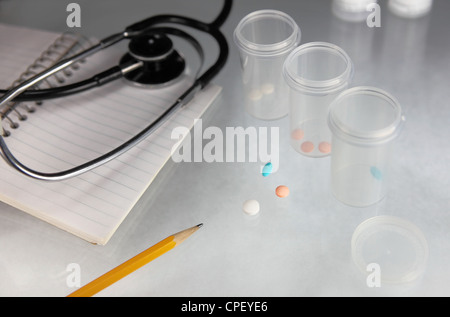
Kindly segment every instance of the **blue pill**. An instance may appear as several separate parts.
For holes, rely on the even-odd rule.
[[[370,169],[370,171],[372,175],[375,179],[380,180],[382,179],[382,172],[376,167],[372,166]]]
[[[262,175],[265,177],[271,174],[272,172],[273,167],[271,162],[267,163],[263,168],[262,171]]]

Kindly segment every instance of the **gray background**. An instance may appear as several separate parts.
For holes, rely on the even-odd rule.
[[[81,283],[85,284],[169,235],[199,223],[204,223],[204,227],[180,246],[101,292],[100,296],[391,296],[450,296],[450,209],[449,162],[450,108],[447,97],[450,74],[449,0],[436,0],[430,14],[420,19],[406,20],[388,13],[385,1],[381,1],[381,28],[370,29],[364,23],[355,24],[339,20],[331,14],[331,1],[280,1],[243,0],[235,2],[230,17],[222,28],[230,44],[230,56],[225,68],[213,82],[223,87],[223,93],[203,117],[203,127],[280,126],[280,169],[274,174],[264,179],[259,172],[261,163],[176,163],[170,160],[106,246],[92,245],[5,204],[0,204],[0,296],[64,296],[74,291],[66,283],[68,263],[78,263],[81,269]],[[302,42],[327,41],[342,46],[354,61],[356,71],[353,85],[369,85],[385,89],[397,97],[406,115],[407,123],[396,145],[388,196],[382,202],[367,208],[353,208],[342,204],[331,195],[329,185],[329,158],[313,159],[302,156],[289,147],[287,132],[288,117],[271,123],[253,119],[244,112],[238,53],[232,39],[232,33],[239,20],[250,12],[267,8],[277,9],[292,15],[302,30]],[[365,220],[380,214],[397,216],[413,222],[425,234],[429,249],[429,259],[423,277],[412,284],[369,288],[362,273],[356,270],[351,258],[351,238],[356,227]],[[99,38],[117,32],[131,23],[159,13],[181,14],[208,21],[213,19],[221,7],[222,1],[189,0],[141,1],[78,1],[81,7],[81,33]],[[0,22],[59,32],[70,30],[66,25],[66,5],[72,1],[1,0],[0,5]],[[246,199],[257,199],[262,206],[258,217],[248,217],[241,210]],[[273,192],[279,184],[290,186],[290,197],[280,199]],[[211,47],[212,57],[216,48]]]

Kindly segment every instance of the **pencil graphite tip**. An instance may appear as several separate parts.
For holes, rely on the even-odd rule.
[[[196,226],[199,228],[201,228],[203,225],[203,223],[201,223]]]

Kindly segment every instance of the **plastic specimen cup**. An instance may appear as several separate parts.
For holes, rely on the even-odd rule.
[[[385,91],[371,87],[354,87],[340,94],[332,103],[329,111],[328,122],[333,135],[332,141],[333,153],[331,157],[331,184],[333,192],[336,198],[346,204],[359,207],[369,206],[381,200],[385,195],[387,182],[389,174],[388,168],[391,157],[393,141],[398,135],[405,120],[400,105],[396,99]]]
[[[264,120],[273,120],[285,117],[288,113],[288,88],[282,76],[282,66],[287,55],[300,43],[301,35],[300,29],[290,16],[282,12],[274,10],[260,10],[251,13],[244,17],[237,26],[234,32],[234,41],[240,52],[242,75],[245,97],[245,107],[247,112],[254,117]]]
[[[312,157],[322,157],[331,154],[331,133],[327,124],[327,116],[330,103],[339,93],[347,89],[353,75],[353,64],[350,58],[343,49],[333,44],[324,42],[311,42],[300,46],[291,52],[284,63],[283,72],[284,77],[290,88],[289,98],[290,108],[289,112],[290,124],[290,144],[295,150],[304,155]]]

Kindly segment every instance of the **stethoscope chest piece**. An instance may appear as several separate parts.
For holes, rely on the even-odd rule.
[[[156,32],[139,36],[131,40],[128,47],[130,52],[126,54],[120,59],[120,64],[123,65],[131,61],[141,61],[143,66],[124,75],[125,79],[134,85],[148,87],[166,85],[178,79],[184,72],[186,65],[185,61],[181,55],[175,49],[172,41],[168,36],[160,32]]]
[[[15,105],[9,109],[13,112],[20,101],[33,101],[57,98],[68,96],[101,86],[118,79],[123,79],[134,86],[146,88],[161,88],[188,77],[189,83],[172,103],[159,115],[144,128],[124,142],[108,152],[82,164],[60,171],[50,173],[37,171],[21,163],[10,151],[2,135],[3,128],[0,121],[0,156],[10,165],[17,170],[30,177],[42,180],[55,181],[71,178],[92,170],[116,158],[129,150],[154,132],[169,118],[177,111],[188,104],[198,91],[206,87],[224,66],[229,52],[226,38],[219,29],[229,15],[233,0],[225,0],[220,14],[210,23],[206,23],[193,19],[176,15],[157,15],[143,20],[126,27],[123,31],[111,35],[84,50],[57,62],[47,69],[33,76],[11,89],[0,90],[0,109],[5,104],[10,103]],[[62,86],[40,89],[34,87],[48,78],[98,52],[122,41],[129,40],[128,52],[120,58],[120,64],[96,74],[89,78]],[[169,25],[178,25],[196,30],[210,35],[215,41],[219,49],[216,60],[206,68],[204,46],[193,36],[179,28]],[[186,54],[188,63],[174,48],[184,49],[184,45],[178,46],[178,40],[175,46],[172,41],[174,37],[190,44],[191,48],[195,50],[200,61],[197,67],[191,68],[190,61],[193,54]]]

